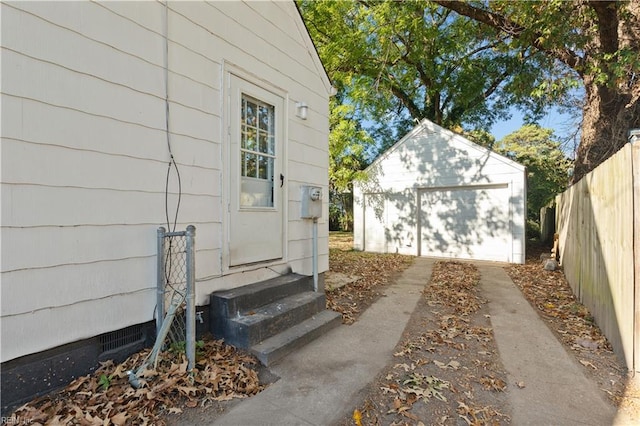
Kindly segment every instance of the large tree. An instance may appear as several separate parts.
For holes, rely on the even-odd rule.
[[[497,31],[506,47],[514,52],[540,52],[552,62],[547,69],[552,76],[568,70],[583,83],[585,93],[581,139],[576,158],[574,180],[577,180],[615,153],[626,143],[629,128],[640,128],[640,1],[589,1],[585,0],[530,2],[498,1],[476,1],[470,2],[435,0],[438,4]],[[557,91],[564,93],[566,80],[552,78],[538,89],[533,94]]]
[[[554,139],[553,130],[542,128],[536,125],[526,125],[516,131],[506,136],[494,145],[494,150],[527,167],[527,214],[529,219],[538,222],[541,208],[553,201],[556,195],[566,189],[569,178],[568,172],[572,164],[561,150],[560,143]]]
[[[420,0],[402,2],[390,1],[304,1],[298,2],[304,18],[326,68],[339,93],[339,98],[355,108],[358,118],[384,150],[413,126],[415,121],[427,118],[445,127],[488,128],[493,122],[507,116],[512,105],[519,105],[534,116],[540,116],[548,100],[529,94],[548,79],[549,58],[535,50],[515,52],[505,47],[510,36],[476,21],[461,16],[432,2]]]
[[[358,121],[353,118],[354,112],[353,106],[339,102],[339,98],[332,98],[330,108],[330,122],[331,132],[329,138],[329,192],[331,205],[330,210],[330,229],[352,230],[353,212],[352,187],[353,181],[364,178],[363,170],[367,163],[365,156],[366,148],[374,143],[367,132],[363,131]]]

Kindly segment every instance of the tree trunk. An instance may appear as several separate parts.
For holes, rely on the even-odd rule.
[[[628,139],[629,129],[640,128],[640,105],[638,94],[640,90],[639,83],[635,84],[634,90],[622,92],[593,84],[585,81],[586,100],[583,110],[583,118],[581,140],[577,153],[573,181],[576,182],[624,146]]]
[[[588,76],[585,80],[586,97],[583,112],[583,118],[581,140],[577,153],[573,181],[577,182],[587,173],[592,170],[623,147],[627,143],[629,129],[640,128],[640,81],[635,81],[631,88],[620,87],[616,90],[597,85],[589,81]]]
[[[635,65],[626,68],[624,75],[616,74],[614,70],[617,60],[607,64],[597,61],[610,78],[607,86],[595,83],[593,75],[583,75],[584,86],[586,92],[581,139],[576,158],[576,167],[572,181],[576,182],[620,149],[627,143],[629,130],[640,127],[640,76]],[[596,13],[597,17],[599,36],[594,42],[593,50],[611,54],[622,48],[632,52],[638,52],[640,40],[640,3],[636,2],[625,3],[626,15],[623,20],[620,16],[621,3],[601,2],[587,2]]]
[[[576,52],[571,46],[566,46],[561,42],[550,46],[544,43],[544,32],[539,32],[529,41],[530,45],[574,70],[583,81],[586,94],[584,107],[581,140],[576,156],[573,182],[577,181],[627,144],[629,129],[640,128],[640,60],[637,55],[640,50],[640,1],[634,0],[625,2],[607,1],[576,0],[572,3],[564,3],[572,7],[579,7],[574,12],[583,14],[585,18],[582,30],[592,35],[589,41]],[[476,20],[516,38],[527,34],[527,28],[496,12],[478,7],[466,2],[443,0],[433,0],[438,4]],[[587,8],[580,11],[580,7]]]

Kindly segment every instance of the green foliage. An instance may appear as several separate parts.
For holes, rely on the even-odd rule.
[[[363,169],[367,166],[366,155],[366,149],[373,144],[373,140],[366,131],[362,129],[358,121],[354,119],[354,106],[347,104],[340,104],[337,99],[333,98],[330,104],[329,170],[330,220],[334,230],[349,230],[353,219],[351,197],[352,187],[352,182],[364,178]]]
[[[178,341],[176,342],[172,342],[169,347],[169,351],[178,354],[186,354],[186,341]],[[196,356],[200,355],[202,350],[204,347],[204,340],[199,340],[195,342]]]
[[[179,341],[177,342],[172,342],[169,347],[169,351],[175,353],[185,353],[186,351],[186,342],[184,341]]]
[[[528,95],[533,104],[572,106],[571,89],[584,88],[583,113],[581,139],[576,155],[574,181],[579,179],[612,155],[625,145],[629,129],[640,127],[640,56],[637,49],[640,44],[640,3],[636,1],[599,1],[595,0],[573,1],[552,0],[532,2],[504,0],[486,2],[467,2],[448,0],[432,0],[438,4],[495,30],[498,37],[503,39],[502,48],[515,52],[537,52],[545,58],[540,60],[540,78]],[[514,81],[527,87],[526,76],[518,76]],[[530,104],[526,110],[536,111]]]
[[[111,384],[112,378],[114,378],[110,375],[108,376],[104,374],[102,374],[99,379],[98,384],[102,389],[103,391],[107,391]]]
[[[425,0],[405,2],[387,1],[303,1],[298,4],[321,58],[338,93],[331,101],[329,152],[330,156],[329,179],[332,229],[348,230],[352,219],[351,188],[352,181],[364,178],[362,171],[371,160],[389,147],[414,126],[416,121],[427,118],[445,127],[461,130],[462,126],[481,129],[475,132],[476,139],[489,148],[494,142],[486,130],[495,120],[506,117],[514,104],[530,112],[531,117],[539,116],[552,97],[558,101],[562,100],[571,84],[558,84],[548,57],[524,46],[513,46],[495,30]],[[553,90],[547,93],[547,81],[553,81]],[[570,76],[566,75],[566,82],[572,82]]]
[[[341,231],[341,224],[342,210],[339,206],[332,202],[329,202],[329,231]]]
[[[489,149],[493,149],[493,148],[496,143],[495,137],[487,131],[481,129],[477,129],[472,131],[462,131],[461,133],[470,140],[477,144]]]
[[[329,165],[329,181],[331,190],[339,193],[348,191],[352,181],[362,178],[361,170],[366,166],[365,151],[373,142],[367,132],[363,130],[357,120],[353,119],[354,106],[346,104],[339,104],[336,99],[331,99],[330,106]]]
[[[640,126],[640,78],[640,58],[637,47],[640,42],[640,8],[637,2],[614,2],[549,0],[536,2],[515,2],[511,0],[477,1],[418,0],[401,2],[389,0],[374,1],[362,0],[327,1],[299,0],[298,5],[327,71],[338,92],[332,103],[330,152],[331,160],[330,181],[333,195],[348,193],[351,180],[362,178],[360,171],[371,159],[394,143],[420,120],[427,118],[446,128],[487,130],[495,121],[507,118],[514,107],[524,112],[526,121],[532,124],[553,106],[570,112],[584,111],[582,139],[577,154],[575,178],[579,178],[612,154],[626,142],[626,130]],[[536,158],[545,158],[545,153],[534,154],[535,148],[526,142],[523,147],[509,149],[530,170],[530,215],[558,188],[564,187],[566,166],[563,158],[556,176]],[[477,134],[476,140],[487,147],[493,143],[485,135]],[[348,217],[344,201],[334,198],[336,207]],[[586,93],[589,103],[576,99]],[[549,175],[551,180],[540,178]]]
[[[533,219],[529,218],[526,221],[526,236],[527,240],[536,240],[540,239],[541,229],[539,222]]]
[[[542,128],[536,125],[526,125],[518,130],[506,136],[500,141],[494,145],[494,150],[527,167],[527,218],[538,222],[540,209],[550,203],[556,195],[566,189],[569,179],[568,173],[573,164],[561,150],[560,143],[554,140],[552,130]]]
[[[568,88],[566,84],[558,84],[555,79],[552,93],[532,97],[552,76],[550,59],[524,46],[513,46],[495,30],[425,0],[400,2],[390,1],[300,1],[300,8],[319,53],[338,92],[336,105],[348,105],[353,108],[351,117],[361,123],[376,141],[381,152],[416,124],[414,120],[428,119],[447,128],[461,126],[487,129],[495,120],[507,116],[512,105],[520,106],[535,117],[540,115],[552,97],[557,101],[563,98]]]
[[[474,142],[509,158],[527,167],[527,234],[539,236],[539,213],[541,208],[551,203],[556,195],[566,189],[569,179],[569,170],[572,166],[572,162],[566,157],[562,150],[559,142],[554,140],[552,130],[542,128],[536,125],[526,125],[518,130],[506,136],[500,141],[496,142],[494,136],[483,130],[476,130],[468,132],[463,132],[465,136]]]

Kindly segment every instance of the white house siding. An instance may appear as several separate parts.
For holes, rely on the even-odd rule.
[[[299,219],[299,184],[327,185],[328,98],[330,87],[293,2],[170,2],[167,9],[160,2],[4,2],[0,5],[2,57],[1,246],[1,362],[153,319],[155,302],[156,228],[165,225],[165,185],[168,162],[165,95],[169,98],[169,140],[181,176],[182,190],[177,230],[193,224],[197,227],[196,248],[197,304],[207,304],[210,291],[242,285],[271,276],[290,265],[294,271],[311,275],[311,225]],[[224,74],[230,66],[256,74],[255,82],[279,88],[286,93],[287,124],[284,153],[288,202],[285,231],[288,242],[284,259],[263,268],[229,270],[224,266],[225,220]],[[324,218],[320,227],[320,273],[328,269],[328,232]],[[174,169],[169,183],[169,216],[173,220],[178,190]],[[309,104],[309,117],[305,122],[295,116],[295,104],[301,100]],[[167,91],[165,84],[165,61],[168,65]]]
[[[355,183],[354,232],[355,249],[415,255],[492,260],[520,263],[524,261],[526,188],[523,166],[474,144],[462,137],[425,120],[367,168],[368,182]]]

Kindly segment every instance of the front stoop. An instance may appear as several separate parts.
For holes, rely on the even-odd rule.
[[[210,298],[210,306],[211,330],[216,338],[223,338],[227,343],[250,351],[266,366],[273,364],[289,353],[313,340],[341,323],[341,314],[326,309],[325,294],[313,292],[313,283],[312,278],[295,274],[289,274],[236,289],[211,293]]]

